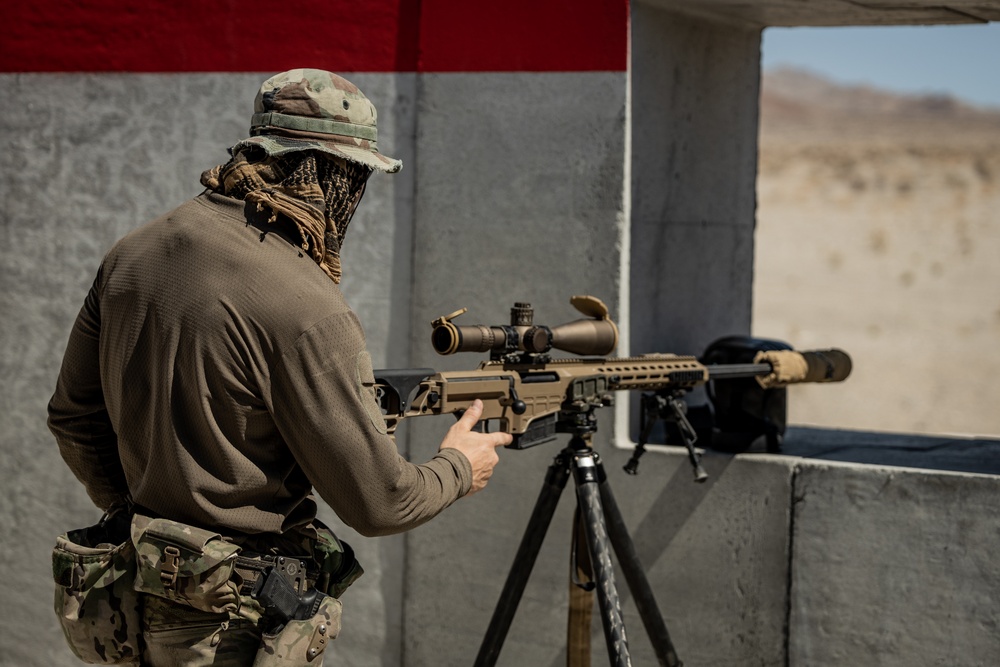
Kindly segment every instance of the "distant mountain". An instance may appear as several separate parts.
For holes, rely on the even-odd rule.
[[[761,94],[761,118],[765,131],[779,131],[803,126],[807,127],[873,124],[877,127],[891,126],[898,123],[910,127],[917,125],[930,129],[935,126],[954,128],[956,120],[966,124],[971,123],[979,129],[994,127],[1000,129],[1000,110],[977,107],[946,94],[901,94],[863,85],[851,85],[839,84],[813,72],[789,68],[779,68],[765,71],[762,77]]]

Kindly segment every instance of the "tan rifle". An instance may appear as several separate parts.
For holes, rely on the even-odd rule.
[[[667,409],[693,437],[693,430],[683,417],[684,408],[677,399],[693,387],[715,380],[755,377],[765,389],[803,382],[836,382],[845,379],[851,371],[851,358],[841,350],[804,351],[784,350],[759,352],[752,363],[705,365],[693,356],[670,354],[647,354],[623,358],[607,357],[617,345],[618,331],[604,303],[592,296],[575,296],[570,301],[585,318],[552,328],[533,324],[531,305],[517,302],[512,310],[511,324],[459,326],[452,321],[466,309],[433,320],[432,344],[441,355],[462,352],[490,352],[491,358],[472,370],[436,372],[432,369],[376,370],[376,388],[389,432],[394,433],[401,420],[419,416],[465,412],[478,397],[484,404],[482,421],[495,422],[501,430],[515,436],[511,448],[522,449],[547,442],[560,433],[577,433],[596,430],[595,409],[613,404],[616,390],[655,392],[667,401]],[[555,348],[583,357],[552,358],[548,353]]]

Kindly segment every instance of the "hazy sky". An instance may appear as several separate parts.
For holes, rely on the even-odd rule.
[[[809,69],[842,83],[862,83],[902,92],[945,92],[972,103],[1000,108],[1000,23],[981,25],[906,27],[780,28],[769,28],[764,31],[763,50],[764,69],[786,65]]]

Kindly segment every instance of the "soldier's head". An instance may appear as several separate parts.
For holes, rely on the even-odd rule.
[[[299,151],[316,150],[377,170],[390,173],[398,172],[402,165],[401,161],[381,154],[377,146],[377,113],[375,107],[355,85],[337,74],[317,69],[299,68],[280,73],[264,81],[256,96],[249,137],[233,147],[256,146],[272,157],[286,156]]]
[[[393,173],[401,168],[401,161],[381,154],[377,146],[377,115],[375,107],[354,84],[333,73],[315,69],[295,69],[272,76],[261,85],[255,99],[249,135],[230,149],[232,160],[202,174],[202,183],[215,192],[254,204],[258,212],[269,211],[269,222],[291,229],[325,272],[337,283],[341,279],[340,252],[347,228],[365,191],[367,180],[374,170]]]

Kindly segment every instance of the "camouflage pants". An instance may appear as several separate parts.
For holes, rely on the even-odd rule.
[[[153,596],[143,596],[143,631],[144,647],[142,664],[152,667],[199,667],[211,665],[221,667],[252,667],[261,642],[261,633],[257,626],[259,615],[255,602],[249,598],[241,598],[241,610],[239,614],[209,613]]]
[[[322,667],[325,651],[310,661],[306,652],[314,633],[315,625],[322,624],[330,629],[324,633],[331,643],[339,634],[341,605],[339,601],[328,597],[316,618],[316,624],[306,621],[291,621],[287,630],[276,637],[263,635],[258,627],[262,609],[253,598],[241,596],[240,612],[228,614],[209,613],[153,596],[143,596],[143,637],[145,645],[141,664],[153,667],[299,667]]]

